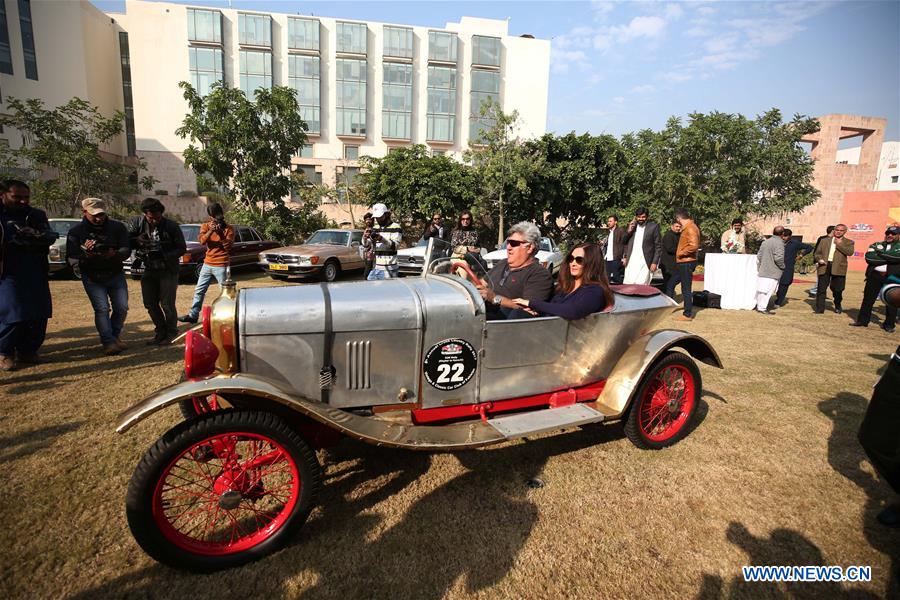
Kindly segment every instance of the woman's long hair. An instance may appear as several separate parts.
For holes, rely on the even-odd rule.
[[[599,285],[603,290],[608,306],[613,304],[613,294],[609,286],[603,254],[599,244],[587,243],[572,248],[566,256],[558,277],[556,292],[566,294],[570,293],[575,288],[575,280],[571,274],[569,260],[575,250],[581,248],[584,252],[584,262],[582,266],[582,285]]]
[[[456,224],[458,229],[465,230],[470,230],[475,229],[475,225],[474,218],[471,212],[467,210],[461,212],[459,216]],[[465,215],[469,217],[469,225],[462,225],[462,219]]]

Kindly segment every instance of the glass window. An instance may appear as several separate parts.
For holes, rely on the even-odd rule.
[[[310,184],[319,185],[322,183],[322,174],[316,171],[315,165],[298,165],[296,169],[298,172],[302,172],[307,180]]]
[[[458,45],[456,33],[431,31],[429,34],[429,60],[434,60],[439,61],[457,63],[457,49]]]
[[[382,136],[386,138],[405,139],[411,139],[412,107],[412,65],[401,63],[383,63],[383,97]]]
[[[0,72],[12,75],[13,71],[10,42],[6,14],[5,0],[0,2]]]
[[[359,157],[359,145],[344,145],[344,159],[351,160],[357,160]]]
[[[18,0],[18,4],[22,42],[25,68],[25,74],[27,79],[38,80],[38,74],[35,50],[35,43],[32,24],[30,5],[30,0]]]
[[[427,128],[426,136],[428,140],[443,141],[454,141],[456,117],[456,68],[450,67],[428,66],[428,79]]]
[[[309,132],[319,133],[321,124],[320,117],[320,56],[294,55],[289,55],[289,86],[296,90],[301,117],[306,121]]]
[[[223,81],[223,53],[221,49],[215,48],[189,47],[189,65],[192,85],[201,96],[208,95],[214,83]]]
[[[362,241],[362,232],[351,232],[351,245],[356,244],[360,244]]]
[[[494,119],[482,117],[480,111],[483,104],[489,98],[499,103],[500,75],[499,71],[485,71],[472,69],[472,87],[470,97],[470,140],[476,141],[482,130],[488,129],[494,125]]]
[[[187,8],[188,39],[192,41],[218,43],[222,43],[221,21],[222,17],[219,11]]]
[[[343,172],[339,174],[340,182],[345,184],[348,186],[352,186],[360,171],[360,167],[344,167]]]
[[[120,57],[123,88],[123,106],[125,114],[125,128],[127,152],[128,156],[136,156],[136,142],[134,122],[133,100],[131,74],[130,69],[130,59],[129,40],[127,32],[119,32]]]
[[[299,154],[300,158],[313,158],[314,155],[313,150],[313,146],[310,144],[304,144],[301,148]]]
[[[341,52],[363,54],[367,54],[367,26],[363,23],[356,23],[338,22],[336,27],[337,47],[337,52]]]
[[[271,47],[271,16],[265,15],[239,14],[239,44]]]
[[[272,88],[272,57],[271,52],[240,50],[240,87],[247,97],[252,99],[254,96],[253,92],[257,89],[263,87]]]
[[[252,241],[252,237],[250,233],[249,228],[240,226],[235,228],[235,241],[246,242]]]
[[[495,37],[477,36],[472,36],[472,65],[500,66],[500,60],[501,46],[500,39]]]
[[[290,17],[288,20],[288,47],[291,49],[320,50],[320,30],[319,21],[314,19],[306,19]]]
[[[336,79],[337,135],[366,135],[366,61],[358,59],[337,59],[336,64]]]
[[[262,241],[262,239],[258,232],[254,229],[249,227],[249,231],[253,240],[256,241]]]
[[[413,58],[413,29],[386,26],[383,28],[384,43],[383,55],[392,57],[409,58]]]

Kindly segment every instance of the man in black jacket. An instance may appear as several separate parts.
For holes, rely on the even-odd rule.
[[[7,371],[15,370],[18,363],[33,364],[39,362],[37,352],[45,339],[47,322],[52,315],[52,305],[48,277],[48,259],[49,247],[58,236],[51,229],[44,211],[30,206],[30,187],[20,180],[6,180],[0,190],[0,369]]]
[[[423,233],[423,239],[427,239],[434,237],[448,243],[449,245],[451,232],[449,227],[444,225],[441,213],[438,212],[434,213],[431,221]]]
[[[609,283],[621,283],[623,266],[622,262],[625,250],[626,231],[618,226],[618,216],[612,215],[607,218],[608,235],[603,245],[603,249]]]
[[[676,220],[671,224],[670,229],[663,235],[661,240],[662,252],[660,260],[664,281],[664,293],[674,299],[675,287],[680,280],[675,258],[682,227],[680,223]]]
[[[126,347],[119,339],[128,313],[128,290],[121,263],[131,254],[128,231],[123,223],[108,218],[104,200],[97,198],[87,198],[82,201],[83,220],[69,231],[66,246],[67,260],[73,267],[77,265],[81,273],[83,286],[94,310],[95,323],[106,355],[120,354]]]
[[[784,269],[781,277],[779,281],[775,302],[775,306],[781,307],[786,305],[786,294],[793,280],[795,266],[796,260],[813,251],[814,247],[799,240],[793,239],[793,235],[791,229],[784,229],[782,237],[786,240],[784,251]]]
[[[630,284],[649,285],[653,275],[660,263],[662,251],[660,229],[658,224],[649,220],[649,211],[645,208],[640,206],[635,212],[635,218],[628,226],[625,239],[626,241],[623,259],[624,272],[623,283]]]
[[[156,198],[146,198],[141,205],[142,215],[132,219],[129,224],[129,233],[131,240],[131,247],[136,250],[136,259],[143,263],[144,271],[141,280],[141,287],[143,302],[155,327],[155,336],[146,345],[168,345],[177,335],[177,313],[175,304],[178,281],[180,257],[186,252],[186,245],[183,234],[179,225],[163,216],[166,207]]]

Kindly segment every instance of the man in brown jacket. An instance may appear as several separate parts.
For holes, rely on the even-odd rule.
[[[685,208],[680,208],[675,214],[677,222],[683,227],[676,252],[676,264],[681,284],[684,306],[683,314],[675,319],[681,321],[692,321],[692,276],[697,264],[698,254],[700,246],[700,231]]]
[[[204,263],[199,274],[191,308],[189,313],[178,318],[179,322],[197,323],[206,292],[213,278],[222,286],[226,278],[227,268],[230,263],[230,254],[234,240],[234,228],[225,222],[222,206],[214,202],[207,206],[209,220],[201,225],[198,241],[208,247],[204,259]]]
[[[852,256],[854,252],[854,242],[845,237],[847,226],[843,224],[837,224],[832,233],[832,237],[823,239],[817,245],[814,252],[814,259],[816,263],[818,276],[817,285],[815,313],[820,314],[824,312],[825,302],[828,287],[830,287],[833,295],[834,311],[839,314],[842,312],[842,294],[845,287],[846,274],[848,264],[847,257]]]

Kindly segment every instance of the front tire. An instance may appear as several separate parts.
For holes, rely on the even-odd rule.
[[[671,446],[687,435],[699,407],[702,385],[700,373],[694,361],[685,354],[673,351],[657,361],[645,375],[625,418],[624,431],[629,440],[639,448],[656,450]]]
[[[230,568],[256,560],[281,548],[302,526],[314,504],[321,480],[321,468],[314,453],[300,435],[278,416],[268,412],[228,410],[201,415],[170,430],[143,456],[129,483],[126,499],[126,514],[134,539],[152,558],[173,568],[204,572]]]
[[[341,269],[338,262],[332,259],[326,262],[322,269],[322,279],[327,282],[332,282],[336,280],[340,274]]]

